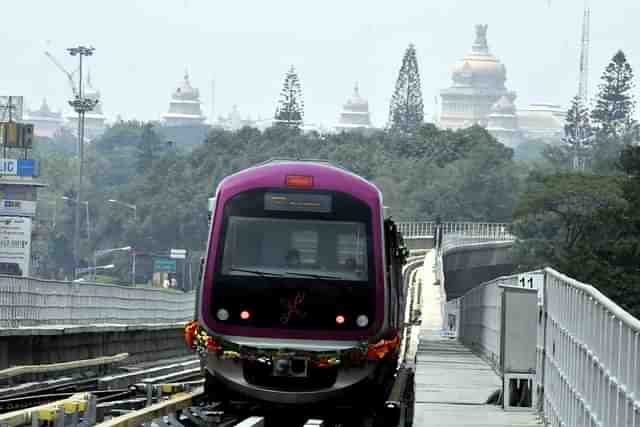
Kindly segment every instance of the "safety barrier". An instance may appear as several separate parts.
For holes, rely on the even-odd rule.
[[[454,316],[454,323],[446,319],[443,329],[456,336],[461,342],[477,351],[499,371],[503,364],[504,334],[501,329],[503,312],[502,297],[505,287],[537,290],[538,309],[535,368],[533,379],[534,402],[548,424],[554,426],[640,426],[640,322],[591,286],[574,280],[550,268],[502,277],[477,286],[460,298],[445,304],[444,311]],[[456,245],[464,246],[463,239],[458,239]]]
[[[193,317],[194,294],[150,288],[137,288],[113,285],[53,281],[24,277],[0,276],[0,328],[10,328],[55,325],[126,324],[169,323],[185,321]]]
[[[510,223],[493,223],[471,222],[445,222],[440,224],[443,234],[455,234],[468,236],[501,238],[503,236],[508,234]],[[435,236],[438,224],[434,222],[425,221],[427,222],[398,222],[397,226],[404,238],[427,238]]]
[[[640,426],[640,321],[622,309],[593,287],[570,278],[547,267],[544,277],[544,315],[540,325],[543,342],[542,349],[538,349],[538,385],[541,389],[543,412],[552,425],[601,426]]]

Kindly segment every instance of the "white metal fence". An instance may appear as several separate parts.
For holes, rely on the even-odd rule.
[[[457,327],[454,331],[461,342],[477,350],[498,369],[501,365],[501,284],[538,289],[538,312],[535,390],[538,406],[549,426],[640,427],[640,321],[619,307],[593,287],[570,278],[552,269],[548,269],[503,277],[479,285],[457,300],[446,303],[445,312],[453,316]],[[451,333],[451,320],[446,318],[443,328]]]
[[[539,326],[543,340],[542,348],[538,350],[538,384],[543,392],[542,408],[546,417],[553,426],[640,426],[640,321],[622,309],[593,287],[570,278],[550,269],[545,269],[544,284],[544,316]]]
[[[62,282],[20,277],[0,276],[0,328],[9,328],[50,325],[85,325],[110,323],[115,324],[136,324],[178,322],[192,319],[195,299],[193,293],[180,293],[161,289],[141,288],[100,284]]]
[[[486,237],[499,237],[503,235],[508,234],[508,230],[511,224],[507,223],[490,223],[468,222],[445,222],[440,224],[443,234],[456,234],[469,236]],[[437,224],[436,222],[398,222],[397,226],[399,230],[405,238],[423,238],[435,236]]]

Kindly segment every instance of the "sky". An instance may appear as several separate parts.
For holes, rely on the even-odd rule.
[[[516,91],[518,108],[541,102],[567,105],[577,91],[580,41],[584,0],[325,0],[320,2],[284,0],[108,0],[22,0],[5,3],[0,41],[3,65],[0,72],[0,95],[23,95],[28,106],[37,107],[45,96],[53,109],[72,112],[66,104],[72,93],[64,74],[43,54],[48,48],[69,71],[77,68],[77,60],[67,55],[65,48],[82,44],[96,47],[95,55],[88,60],[94,85],[101,91],[103,111],[111,121],[119,115],[124,119],[158,120],[167,109],[171,94],[180,83],[187,68],[193,85],[200,89],[203,112],[210,116],[212,101],[212,81],[215,81],[214,116],[227,115],[236,104],[243,116],[272,117],[286,71],[293,64],[299,73],[305,106],[305,122],[332,126],[358,81],[361,95],[368,99],[374,125],[383,126],[387,120],[389,103],[405,49],[412,42],[416,46],[427,121],[433,118],[437,93],[451,84],[450,67],[471,50],[476,24],[488,24],[489,48],[507,67],[507,88]],[[594,94],[605,66],[618,49],[623,49],[635,71],[640,74],[640,3],[636,0],[591,0],[590,94]]]

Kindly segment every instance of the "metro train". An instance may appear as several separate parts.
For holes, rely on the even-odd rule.
[[[369,404],[387,395],[397,369],[404,320],[405,294],[401,272],[408,253],[394,221],[385,218],[381,192],[370,182],[342,168],[324,162],[285,159],[266,162],[227,177],[219,184],[212,202],[207,250],[202,262],[201,282],[196,305],[196,320],[187,327],[187,339],[200,354],[206,390],[212,400],[221,401],[234,398],[288,405],[313,404],[339,401]]]

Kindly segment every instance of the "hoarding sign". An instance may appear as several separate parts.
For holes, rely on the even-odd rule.
[[[30,201],[16,200],[12,200],[0,199],[0,215],[4,215],[9,216],[14,215],[23,216],[27,216],[31,217],[35,216],[36,210],[36,202]]]
[[[23,276],[28,276],[30,273],[31,249],[31,238],[32,222],[31,218],[15,217],[0,217],[0,274],[11,274]]]
[[[28,124],[12,122],[0,122],[0,143],[6,146],[14,148],[32,148],[33,144],[34,130],[34,124]]]
[[[35,177],[39,175],[39,170],[37,161],[33,160],[0,159],[0,175],[11,176],[26,176]]]
[[[156,257],[153,261],[153,269],[154,273],[157,272],[168,272],[175,273],[177,269],[176,260],[164,257]]]

